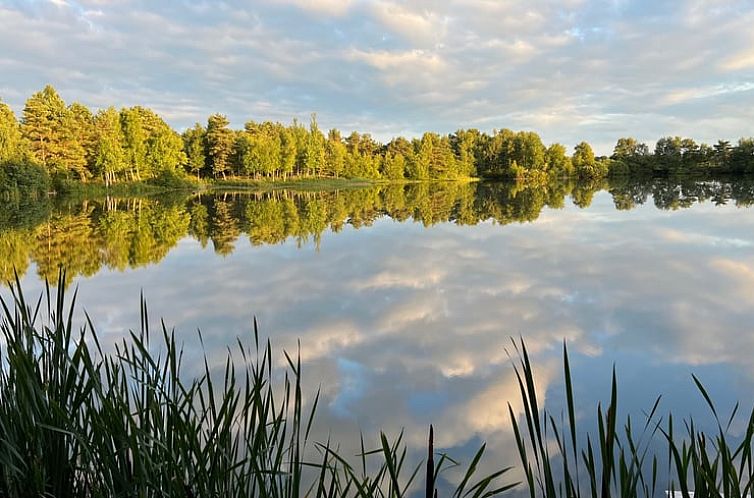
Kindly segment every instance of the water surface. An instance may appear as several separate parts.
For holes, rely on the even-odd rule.
[[[9,279],[15,266],[29,295],[42,291],[44,278],[54,278],[61,263],[68,268],[69,282],[80,286],[78,299],[109,344],[139,325],[139,295],[145,293],[155,325],[161,316],[185,343],[189,359],[199,357],[196,329],[202,330],[206,350],[220,368],[237,335],[249,339],[253,316],[278,350],[295,351],[299,339],[307,388],[322,390],[316,438],[332,438],[354,453],[359,429],[372,438],[382,429],[394,435],[404,428],[408,443],[421,449],[428,424],[435,423],[437,444],[463,459],[481,441],[489,442],[492,468],[518,463],[506,406],[519,398],[510,363],[511,337],[524,337],[536,364],[538,388],[555,411],[562,405],[561,348],[565,339],[571,351],[580,419],[586,427],[593,422],[597,401],[608,398],[611,368],[618,368],[622,411],[639,416],[662,394],[661,412],[707,416],[690,373],[699,375],[724,409],[751,398],[754,379],[750,358],[754,343],[754,183],[738,179],[734,182],[659,181],[527,186],[519,184],[421,184],[323,192],[231,193],[132,199],[101,199],[10,204],[0,210],[0,276]]]

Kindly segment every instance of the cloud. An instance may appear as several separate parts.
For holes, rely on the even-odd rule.
[[[78,100],[94,107],[140,104],[157,107],[179,129],[216,112],[227,113],[236,127],[251,119],[302,119],[316,111],[324,127],[359,128],[385,140],[396,134],[416,135],[428,129],[447,133],[461,127],[536,129],[547,142],[561,141],[570,147],[585,139],[595,144],[599,153],[609,152],[618,136],[633,135],[649,143],[664,135],[690,135],[707,142],[744,135],[753,116],[754,92],[750,91],[752,60],[750,27],[754,18],[752,3],[736,0],[663,2],[514,1],[467,0],[399,2],[384,0],[316,0],[192,2],[179,10],[160,3],[137,0],[106,2],[91,0],[63,0],[55,2],[7,2],[0,5],[3,82],[1,96],[19,113],[25,98],[48,82],[56,86],[67,100]]]
[[[433,46],[441,42],[446,36],[448,18],[429,9],[418,9],[414,6],[405,5],[384,1],[378,1],[373,4],[372,11],[376,19],[383,27],[405,39],[423,46]]]
[[[734,71],[751,68],[754,67],[754,50],[745,50],[747,51],[740,52],[728,58],[723,62],[722,67],[727,70]]]
[[[279,0],[281,3],[293,5],[304,10],[323,15],[341,16],[347,13],[353,3],[351,0]]]

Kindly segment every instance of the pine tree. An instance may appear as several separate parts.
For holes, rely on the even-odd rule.
[[[66,112],[65,104],[52,86],[47,85],[43,90],[34,94],[27,100],[23,112],[23,120],[22,131],[29,144],[31,152],[41,165],[52,171],[60,167],[62,125]]]

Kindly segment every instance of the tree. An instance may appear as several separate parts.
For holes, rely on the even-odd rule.
[[[42,90],[34,94],[27,100],[23,113],[22,133],[29,143],[30,150],[37,161],[52,173],[73,173],[81,180],[86,180],[88,173],[86,169],[86,152],[80,140],[77,117],[71,109],[67,107],[62,99],[52,86],[48,85]]]
[[[23,120],[22,129],[24,137],[28,140],[31,152],[41,165],[51,170],[58,167],[59,150],[61,139],[61,126],[66,111],[65,104],[52,86],[47,85],[43,90],[32,95],[26,102],[23,112]]]
[[[621,160],[631,159],[639,156],[645,156],[650,153],[646,144],[638,142],[634,137],[624,137],[617,140],[612,157],[611,158]]]
[[[319,130],[316,119],[316,114],[311,115],[309,134],[306,147],[305,166],[307,175],[315,174],[320,177],[325,163],[325,142],[323,134]]]
[[[549,173],[558,177],[567,177],[573,175],[574,169],[571,160],[566,154],[567,150],[565,146],[558,143],[554,143],[547,148],[545,155],[545,159],[548,165],[547,168]]]
[[[458,130],[450,138],[452,147],[457,159],[457,164],[458,174],[462,176],[473,176],[476,174],[477,154],[476,150],[480,135],[479,131],[475,129],[469,130]]]
[[[119,112],[111,107],[97,113],[94,119],[96,132],[94,143],[93,163],[95,172],[102,177],[106,185],[110,185],[116,181],[119,174],[126,168],[125,157],[122,145],[123,137]]]
[[[7,162],[16,161],[20,160],[23,154],[22,149],[22,138],[20,126],[11,108],[6,104],[0,101],[0,164]]]
[[[180,136],[168,126],[165,124],[158,127],[153,130],[147,142],[146,153],[146,163],[153,176],[158,176],[165,173],[173,173],[187,162],[187,157],[183,150],[183,142]]]
[[[381,173],[384,178],[391,180],[400,180],[405,179],[406,161],[403,155],[399,153],[387,152],[384,160],[382,164],[382,169]]]
[[[198,122],[193,127],[186,130],[182,136],[184,144],[184,148],[187,158],[187,168],[189,172],[196,175],[199,180],[201,172],[205,167],[206,163],[205,147],[206,133],[204,129]]]
[[[432,139],[425,134],[421,140],[413,140],[414,153],[412,155],[412,159],[408,166],[408,178],[416,180],[424,180],[429,178],[430,174],[430,165],[432,158]]]
[[[735,172],[751,173],[754,172],[754,138],[741,138],[731,154],[730,165],[730,169]]]
[[[432,152],[430,164],[430,177],[438,179],[452,179],[458,177],[459,173],[455,155],[451,145],[450,138],[446,135],[440,137],[431,133],[433,142],[432,147]]]
[[[276,171],[280,168],[281,158],[281,144],[280,135],[274,123],[266,122],[259,124],[249,121],[245,126],[244,137],[240,137],[237,143],[241,146],[246,148],[243,160],[243,167],[246,174],[274,176]]]
[[[479,158],[477,167],[479,172],[484,176],[502,176],[509,175],[512,168],[512,164],[515,160],[514,153],[514,141],[517,134],[508,128],[503,130],[495,131],[491,137],[486,135],[479,140]]]
[[[722,168],[726,167],[729,163],[731,158],[733,148],[731,146],[730,142],[726,140],[719,140],[713,147],[714,151],[712,155],[713,155],[714,159],[714,165],[718,168]]]
[[[143,112],[140,108],[125,108],[121,110],[120,120],[124,139],[123,147],[124,149],[124,161],[132,179],[140,180],[146,166],[146,157],[147,141],[149,137],[148,131],[145,127],[145,116]]]
[[[94,121],[94,117],[89,109],[82,104],[75,102],[68,107],[70,115],[70,131],[68,155],[70,161],[80,178],[89,178],[91,175],[91,166],[93,162],[94,146],[96,131]]]
[[[233,149],[234,141],[234,133],[228,128],[229,124],[228,118],[221,114],[214,114],[209,117],[206,134],[207,144],[207,154],[212,172],[214,176],[221,175],[224,179],[229,168],[229,159]]]
[[[523,169],[524,174],[534,170],[538,170],[542,171],[546,170],[547,164],[545,157],[546,149],[537,133],[521,131],[516,134],[513,140],[513,148],[511,156],[511,162],[515,162],[519,167]]]
[[[599,178],[607,175],[607,167],[603,164],[596,161],[594,153],[590,145],[586,142],[581,142],[575,147],[575,151],[571,159],[575,171],[578,176],[584,178]]]
[[[345,169],[345,161],[347,152],[345,144],[344,144],[339,131],[335,129],[331,129],[328,134],[328,138],[325,147],[325,164],[326,162],[325,173],[336,178],[342,175]]]
[[[281,172],[283,179],[294,172],[296,161],[298,154],[295,137],[291,131],[285,127],[279,126],[278,129],[278,133],[281,144]]]

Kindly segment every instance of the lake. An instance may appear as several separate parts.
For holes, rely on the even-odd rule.
[[[713,427],[709,412],[691,379],[694,372],[726,414],[739,399],[747,410],[754,382],[751,358],[754,342],[754,181],[738,179],[731,181],[661,180],[582,184],[568,182],[539,185],[492,183],[454,183],[387,185],[331,191],[224,192],[144,198],[56,199],[8,204],[0,210],[0,276],[7,281],[17,267],[27,296],[43,291],[45,278],[55,279],[60,264],[68,268],[69,285],[79,285],[77,320],[87,310],[107,347],[139,326],[140,292],[148,302],[154,328],[162,317],[184,343],[189,361],[201,357],[197,329],[201,330],[205,349],[219,370],[238,336],[251,341],[254,316],[277,352],[300,350],[308,400],[319,386],[322,392],[314,439],[339,441],[347,454],[356,452],[359,430],[372,440],[382,429],[394,436],[404,429],[406,442],[420,455],[430,422],[436,427],[436,445],[463,460],[483,441],[488,441],[489,468],[519,464],[507,408],[509,402],[518,410],[519,393],[512,367],[512,338],[524,338],[536,368],[538,389],[555,414],[563,407],[562,344],[568,342],[579,419],[585,428],[594,422],[597,403],[609,399],[611,368],[617,369],[622,411],[638,418],[662,395],[659,413],[695,417]],[[747,427],[743,419],[731,427],[733,434]]]

